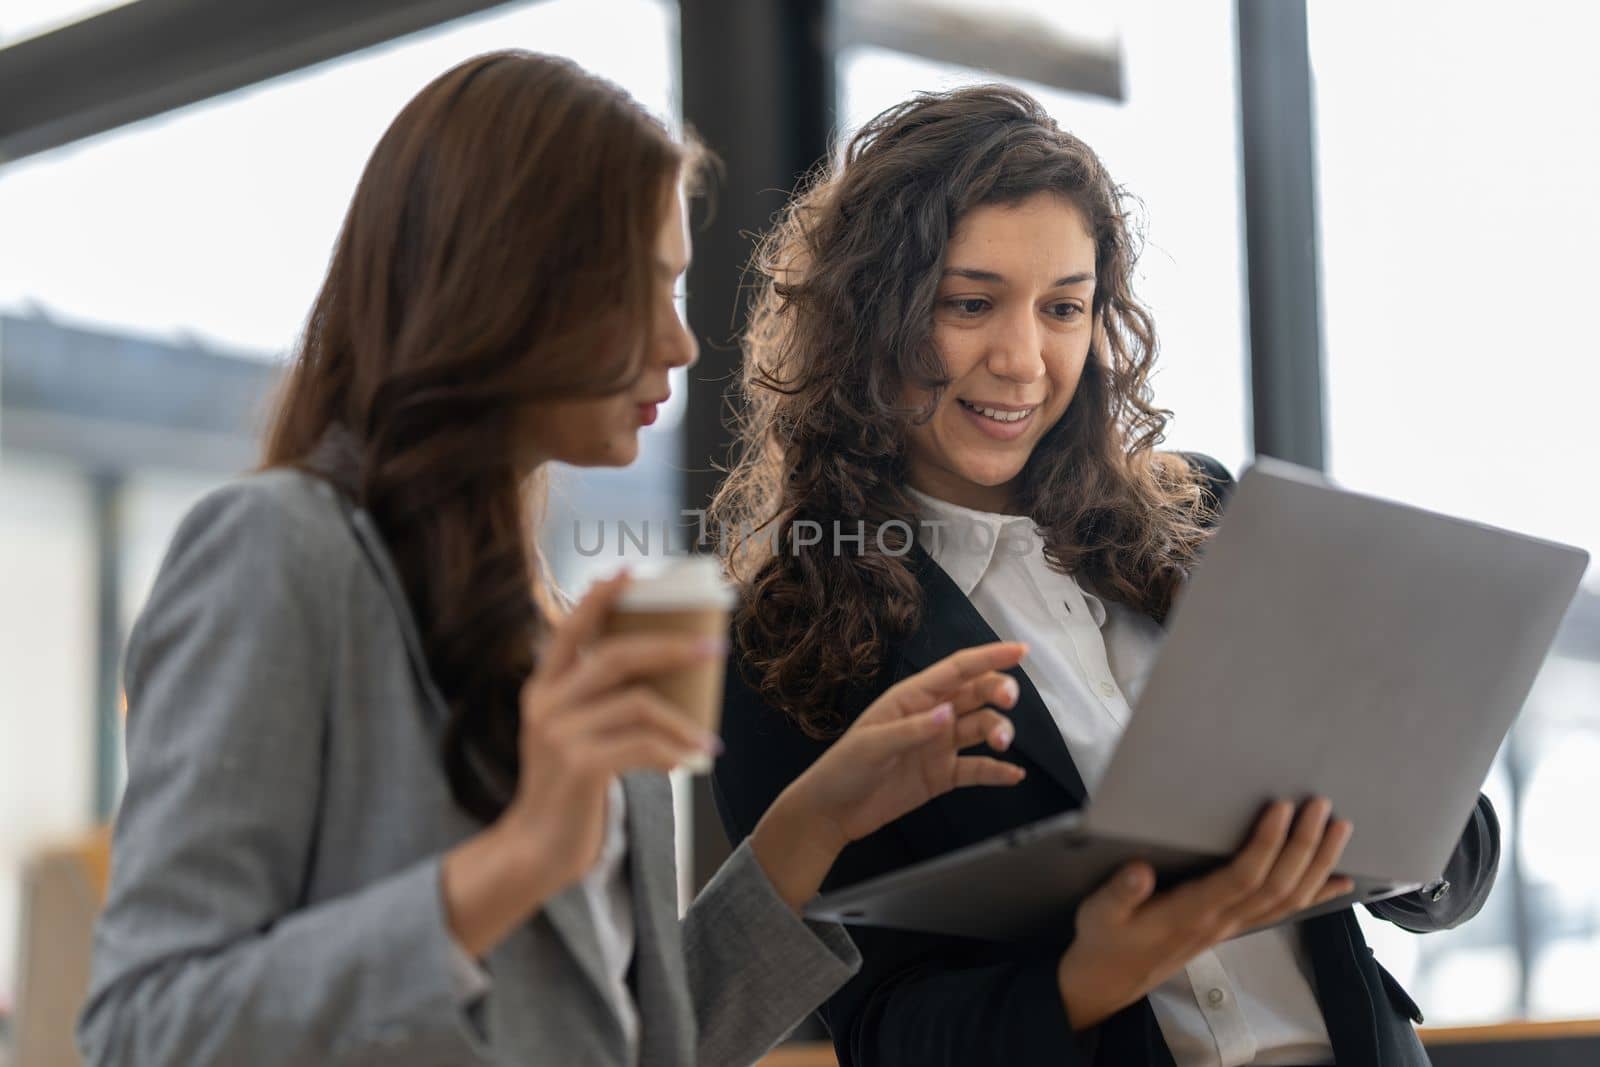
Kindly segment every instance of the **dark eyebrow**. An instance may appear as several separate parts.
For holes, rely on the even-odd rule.
[[[956,276],[989,283],[1004,284],[1006,279],[997,272],[968,268],[949,268],[944,271],[944,276]],[[1067,286],[1095,280],[1095,274],[1092,270],[1073,274],[1057,279],[1051,287],[1054,288]]]

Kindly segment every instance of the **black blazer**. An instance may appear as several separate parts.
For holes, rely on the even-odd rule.
[[[987,1063],[1018,1067],[1170,1067],[1173,1063],[1147,998],[1111,1017],[1085,1045],[1070,1030],[1060,1001],[1055,971],[1069,940],[1021,946],[858,926],[849,928],[863,956],[862,970],[820,1009],[843,1067],[973,1067]],[[936,799],[845,850],[823,888],[843,886],[927,859],[1084,804],[1085,790],[1071,756],[1036,689],[1018,667],[1020,699],[1010,714],[1017,728],[1013,748],[1002,757],[1023,766],[1029,775],[1016,787],[959,790]],[[1374,960],[1351,909],[1299,924],[1314,970],[1315,986],[1338,1064],[1380,1067],[1419,1067],[1429,1062],[1411,1024],[1423,1017],[1404,989]],[[713,792],[725,829],[735,844],[747,835],[776,796],[827,748],[763,701],[742,673],[736,649],[727,679],[723,734],[726,750],[714,769]],[[911,557],[926,600],[920,630],[887,648],[882,671],[841,695],[840,708],[849,723],[891,684],[959,649],[998,639],[974,607],[931,557],[915,549]],[[1499,827],[1490,803],[1482,796],[1445,873],[1445,893],[1419,892],[1371,905],[1374,914],[1422,933],[1452,927],[1479,911],[1493,881],[1499,858]],[[1191,456],[1218,501],[1225,500],[1233,479],[1213,459]]]

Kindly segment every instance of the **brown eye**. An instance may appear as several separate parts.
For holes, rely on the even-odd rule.
[[[980,314],[989,307],[989,302],[982,298],[960,298],[947,302],[948,306],[965,315],[975,315]]]

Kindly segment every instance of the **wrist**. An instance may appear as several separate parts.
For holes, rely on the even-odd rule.
[[[553,860],[551,848],[537,835],[513,821],[508,811],[477,836],[492,857],[493,872],[510,895],[531,901],[536,908],[580,879],[581,872],[567,875],[568,862]]]
[[[792,788],[783,793],[762,818],[750,836],[751,847],[757,861],[778,893],[797,914],[816,893],[847,841],[837,824],[811,810]]]
[[[787,787],[768,810],[775,814],[816,851],[829,853],[834,859],[852,841],[841,820],[814,796],[815,789],[811,788],[811,776],[807,774],[798,778]]]
[[[563,888],[551,879],[551,864],[542,861],[540,851],[501,819],[448,852],[442,860],[440,873],[447,923],[456,942],[474,958],[482,958],[514,928],[524,922]]]
[[[1061,956],[1057,969],[1058,989],[1069,1026],[1074,1032],[1081,1033],[1098,1026],[1110,1013],[1097,1003],[1092,983],[1085,982],[1079,962],[1070,948]]]

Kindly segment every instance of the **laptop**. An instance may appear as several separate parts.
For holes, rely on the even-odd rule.
[[[1587,566],[1588,554],[1575,548],[1344,490],[1311,470],[1262,458],[1239,481],[1224,518],[1171,613],[1167,638],[1096,792],[1087,806],[817,898],[805,910],[809,918],[1000,940],[1070,936],[1073,905],[1128,861],[1146,859],[1166,886],[1221,865],[1243,844],[1267,802],[1324,795],[1355,828],[1338,870],[1355,881],[1353,893],[1291,917],[1290,921],[1415,890],[1439,877],[1466,825],[1493,759],[1526,697]]]

